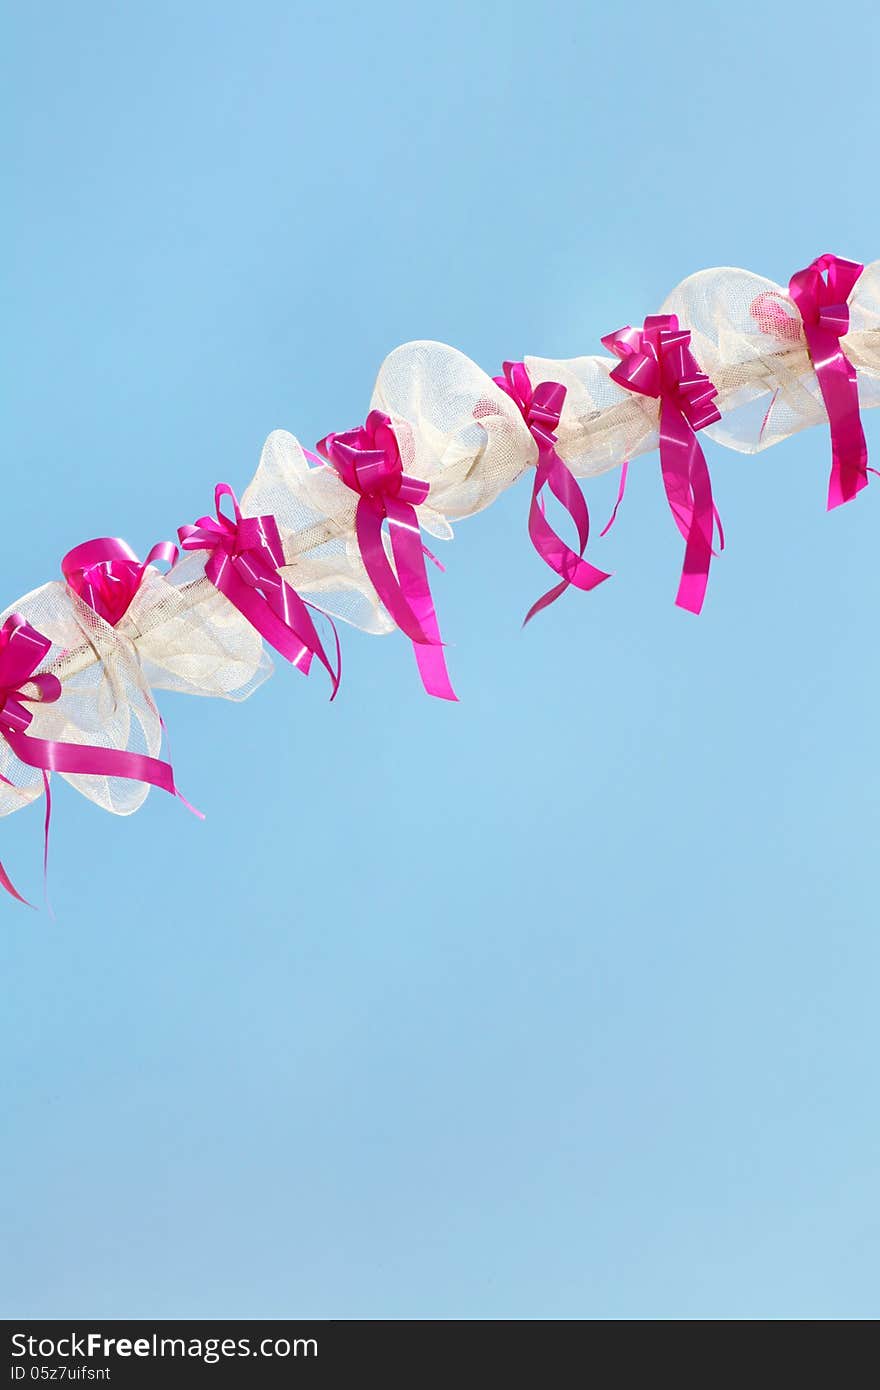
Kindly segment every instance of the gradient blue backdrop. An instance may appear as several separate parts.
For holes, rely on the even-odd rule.
[[[453,708],[421,695],[407,642],[347,631],[344,694],[328,707],[326,682],[282,670],[246,706],[166,699],[181,785],[209,815],[204,826],[158,794],[134,820],[115,820],[60,786],[51,871],[58,922],[0,902],[2,1033],[0,1311],[7,1316],[680,1318],[867,1317],[878,1313],[878,894],[877,551],[880,487],[826,516],[827,434],[818,429],[754,459],[708,447],[729,542],[699,621],[672,606],[682,548],[664,505],[655,456],[638,461],[622,518],[599,552],[617,576],[594,596],[570,595],[523,634],[519,618],[547,580],[526,539],[527,484],[460,529],[434,586],[461,704]],[[268,431],[286,426],[308,441],[361,420],[381,356],[408,337],[446,339],[494,370],[505,356],[596,352],[600,334],[652,311],[684,275],[710,264],[742,265],[781,281],[824,249],[868,260],[880,255],[876,101],[862,56],[880,43],[876,6],[861,0],[837,26],[818,4],[506,4],[59,3],[3,6],[3,604],[52,576],[65,549],[91,535],[122,534],[141,550],[208,507],[214,481],[248,482]],[[39,813],[31,809],[2,823],[2,858],[39,895]],[[589,494],[601,516],[614,490],[607,478]]]

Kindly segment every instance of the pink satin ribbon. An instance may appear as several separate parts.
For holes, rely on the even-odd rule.
[[[660,400],[659,446],[662,477],[671,513],[685,542],[684,565],[675,603],[688,611],[699,613],[705,599],[717,517],[707,463],[695,432],[722,418],[713,401],[718,393],[709,378],[700,369],[690,349],[690,331],[680,329],[676,315],[647,316],[642,329],[626,327],[602,338],[602,344],[622,360],[609,374],[614,381],[632,391]]]
[[[817,258],[809,266],[793,275],[789,284],[789,293],[800,314],[807,343],[829,420],[832,449],[832,463],[827,504],[829,510],[853,499],[868,483],[867,448],[860,416],[856,370],[843,351],[841,341],[849,329],[849,297],[863,269],[863,265],[829,254]]]
[[[457,700],[448,675],[439,627],[428,581],[423,543],[415,507],[427,499],[429,484],[404,474],[398,443],[389,417],[376,409],[369,414],[364,426],[342,433],[329,434],[316,445],[317,452],[330,463],[343,483],[358,494],[355,527],[360,553],[368,575],[378,595],[394,622],[411,640],[423,686],[429,695],[453,701]],[[388,520],[394,568],[389,561],[383,542],[383,521]]]
[[[50,652],[51,642],[28,623],[22,615],[13,612],[0,627],[0,734],[20,761],[41,771],[48,798],[48,774],[53,771],[70,774],[116,777],[146,782],[173,795],[177,794],[171,765],[153,757],[90,745],[38,739],[27,732],[34,716],[25,704],[57,701],[62,695],[62,685],[56,675],[46,672],[34,674]],[[26,901],[13,887],[7,873],[0,864],[0,885],[22,902]],[[48,800],[45,827],[44,866],[48,853],[50,804]]]
[[[125,541],[117,538],[99,538],[81,544],[67,553],[62,560],[61,568],[65,579],[71,589],[110,626],[116,626],[125,614],[139,588],[146,570],[152,564],[163,561],[173,566],[178,556],[178,548],[170,541],[158,542],[150,551],[145,561],[141,562]]]
[[[495,382],[518,406],[538,448],[538,458],[533,485],[528,524],[529,534],[536,551],[562,580],[533,604],[526,615],[524,625],[537,613],[551,604],[571,585],[585,591],[591,590],[609,578],[609,574],[593,566],[583,558],[589,537],[589,514],[585,498],[574,476],[557,452],[555,431],[558,427],[567,389],[560,383],[548,381],[532,387],[524,362],[504,362],[502,376],[493,378]],[[560,538],[547,521],[542,494],[546,486],[567,512],[577,530],[579,549],[576,553]]]
[[[331,666],[308,608],[312,607],[277,573],[286,563],[280,533],[273,515],[243,517],[235,492],[225,482],[215,486],[215,517],[205,516],[178,529],[182,550],[207,550],[211,552],[205,566],[205,575],[274,649],[305,675],[315,656],[329,673],[332,685],[331,701],[337,695],[341,673],[341,652],[335,625],[330,621],[336,645],[336,670]],[[230,519],[220,510],[224,496],[231,498],[235,519]]]

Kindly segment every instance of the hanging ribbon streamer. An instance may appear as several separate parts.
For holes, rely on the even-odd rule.
[[[13,612],[0,627],[0,735],[20,761],[42,773],[47,792],[46,774],[53,771],[74,775],[117,777],[146,782],[177,796],[172,769],[168,763],[146,755],[88,745],[36,738],[27,732],[34,715],[25,705],[32,703],[53,703],[61,698],[62,686],[56,675],[47,672],[37,673],[37,668],[47,657],[52,644],[19,614]],[[0,884],[15,897],[20,897],[0,864]],[[48,854],[49,815],[47,810],[44,857]]]
[[[61,565],[63,575],[70,588],[109,625],[115,627],[125,614],[139,588],[148,566],[159,562],[176,563],[178,548],[170,541],[158,542],[150,551],[145,561],[141,562],[125,541],[117,538],[100,538],[80,544],[65,555]]]
[[[328,435],[315,446],[318,452],[334,469],[343,483],[359,495],[354,522],[362,561],[378,595],[394,622],[411,639],[425,692],[440,699],[457,700],[450,681],[425,564],[425,552],[415,507],[427,499],[429,484],[404,474],[397,440],[389,417],[376,409],[369,414],[364,426],[347,432]],[[383,522],[388,521],[394,567],[390,564],[383,541]]]
[[[558,427],[567,389],[558,382],[541,382],[533,389],[524,363],[504,362],[502,376],[494,378],[495,382],[518,406],[538,448],[538,458],[533,485],[528,524],[529,534],[536,551],[562,580],[533,604],[526,615],[524,625],[537,613],[551,604],[571,585],[585,591],[591,590],[609,578],[609,574],[591,565],[583,558],[589,537],[589,514],[585,498],[577,481],[557,452],[555,431]],[[546,486],[571,518],[578,535],[579,549],[577,554],[560,538],[547,521],[542,494]]]
[[[861,421],[856,370],[843,351],[841,341],[849,329],[849,298],[864,266],[827,253],[791,277],[788,293],[800,313],[807,344],[829,420],[832,448],[832,462],[827,505],[830,510],[854,498],[868,483],[867,446]]]
[[[690,349],[690,331],[680,329],[676,315],[647,316],[642,330],[626,327],[602,338],[602,344],[622,360],[609,374],[618,384],[637,393],[660,400],[659,443],[661,471],[670,510],[686,545],[682,575],[675,601],[678,606],[698,614],[704,601],[713,549],[714,531],[717,517],[707,463],[695,432],[722,418],[713,403],[718,391],[699,367]]]
[[[336,646],[336,670],[330,664],[310,613],[311,607],[277,572],[286,562],[279,530],[273,515],[243,517],[235,492],[224,482],[215,487],[216,517],[200,517],[195,524],[178,528],[182,550],[207,550],[211,552],[205,567],[205,575],[274,649],[305,675],[309,672],[313,657],[317,657],[330,676],[332,687],[331,700],[337,695],[341,673],[341,650],[335,626],[330,620]],[[221,511],[224,496],[232,499],[234,521]]]

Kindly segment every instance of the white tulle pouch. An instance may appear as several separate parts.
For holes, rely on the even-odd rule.
[[[834,256],[823,256],[793,277],[788,289],[747,271],[731,268],[709,269],[688,277],[669,295],[663,307],[691,328],[695,352],[717,389],[722,418],[706,432],[721,443],[740,452],[758,452],[809,426],[831,424],[832,472],[829,488],[829,507],[848,500],[867,484],[867,451],[858,410],[880,405],[880,261],[863,268]]]

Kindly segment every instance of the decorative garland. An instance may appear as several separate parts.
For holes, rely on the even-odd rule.
[[[528,610],[526,622],[572,586],[591,591],[611,577],[586,558],[591,520],[579,480],[622,466],[615,520],[632,458],[658,448],[665,493],[686,550],[676,604],[697,614],[703,606],[711,561],[724,542],[699,431],[740,452],[758,451],[806,427],[827,421],[832,439],[828,508],[850,501],[867,484],[869,471],[859,408],[880,405],[880,261],[864,266],[827,254],[792,276],[788,290],[744,270],[714,269],[686,278],[641,328],[626,327],[601,339],[612,355],[505,363],[501,375],[491,378],[459,351],[437,342],[414,342],[393,350],[381,366],[364,426],[322,439],[313,455],[283,430],[268,436],[258,469],[240,501],[226,483],[215,488],[215,513],[178,529],[179,546],[160,541],[142,563],[122,540],[105,538],[80,545],[63,557],[62,576],[23,597],[0,617],[0,816],[46,795],[44,863],[47,855],[52,771],[107,810],[124,815],[139,809],[152,785],[179,796],[170,763],[160,758],[164,727],[153,692],[164,689],[237,700],[246,698],[272,671],[267,645],[306,675],[317,659],[337,695],[342,667],[334,617],[376,634],[399,628],[411,642],[425,691],[455,701],[428,576],[425,535],[449,540],[453,522],[482,510],[531,467],[533,478],[527,533],[557,581]],[[558,535],[545,514],[548,491],[569,517],[578,541],[574,550]],[[335,650],[329,657],[313,615],[327,621]],[[0,884],[24,901],[0,863]]]

